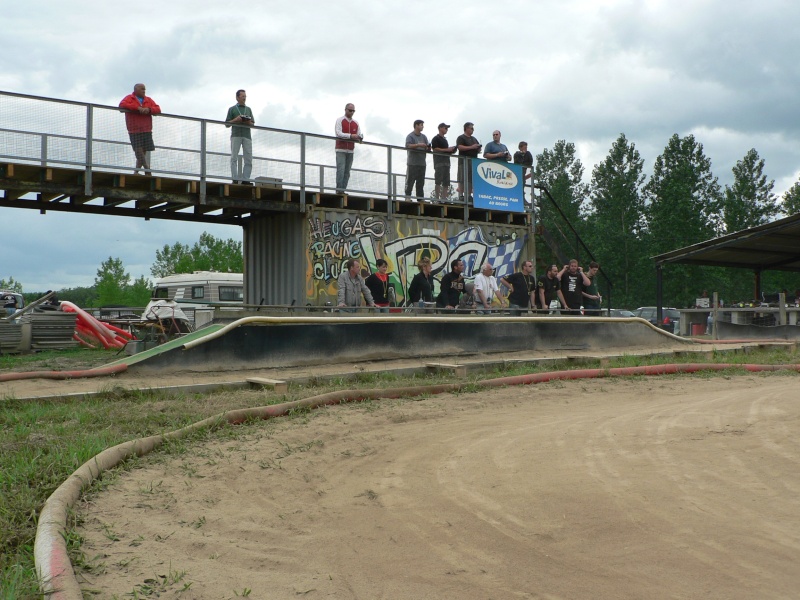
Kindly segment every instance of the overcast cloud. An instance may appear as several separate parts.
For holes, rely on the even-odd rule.
[[[614,1],[610,0],[406,1],[327,0],[233,4],[204,0],[178,0],[147,7],[93,0],[69,2],[4,3],[0,26],[0,90],[117,106],[136,81],[146,82],[149,93],[167,113],[222,120],[238,88],[244,88],[259,125],[329,134],[346,101],[357,104],[357,117],[370,140],[401,145],[415,118],[425,119],[429,136],[442,119],[454,125],[449,135],[454,139],[466,119],[476,123],[476,136],[485,144],[497,128],[510,148],[525,139],[534,155],[562,138],[575,143],[589,180],[593,166],[603,159],[620,132],[636,145],[649,170],[672,134],[695,134],[722,185],[731,181],[731,168],[753,147],[766,162],[766,173],[782,195],[800,176],[799,120],[796,113],[800,74],[793,23],[800,23],[800,4],[786,0],[767,0],[759,3],[729,0]],[[176,242],[193,243],[204,230],[218,237],[241,239],[241,228],[4,209],[0,209],[0,278],[15,277],[29,291],[92,284],[100,261],[119,256],[133,277],[148,274],[157,248]]]

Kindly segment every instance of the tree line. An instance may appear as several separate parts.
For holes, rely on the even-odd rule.
[[[765,162],[753,148],[733,167],[733,182],[722,189],[701,144],[692,135],[671,137],[662,154],[657,157],[650,178],[644,172],[644,160],[632,142],[620,133],[605,159],[594,167],[589,184],[584,182],[584,167],[576,156],[575,145],[562,140],[537,156],[533,179],[545,186],[611,281],[613,306],[630,308],[655,304],[655,265],[652,257],[719,236],[766,223],[778,217],[800,212],[800,181],[796,182],[779,200],[774,193],[774,180],[769,180],[764,172]],[[686,265],[669,265],[664,267],[663,289],[665,306],[687,307],[706,289],[710,294],[717,290],[726,303],[754,300],[754,278],[751,271]],[[547,197],[538,197],[537,271],[549,263],[560,264],[564,257],[579,255],[582,263],[589,261]],[[772,271],[762,275],[762,289],[766,292],[800,289],[800,279],[797,275]]]
[[[156,259],[150,269],[151,274],[155,279],[175,274],[206,270],[243,273],[242,243],[233,239],[223,240],[203,231],[198,241],[191,246],[177,242],[156,250]],[[126,270],[121,259],[110,256],[107,260],[103,261],[98,269],[93,286],[66,288],[56,291],[59,300],[68,300],[82,307],[122,306],[143,307],[149,302],[153,285],[150,279],[142,275],[133,280]],[[12,277],[0,280],[0,289],[6,289],[22,293],[28,303],[44,295],[45,291],[27,292],[22,289],[22,285]]]

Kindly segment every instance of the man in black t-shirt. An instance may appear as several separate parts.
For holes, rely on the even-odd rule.
[[[583,288],[591,285],[591,281],[583,272],[576,259],[572,259],[568,265],[566,265],[561,275],[561,285],[558,291],[558,297],[562,306],[562,310],[571,315],[581,315],[580,310],[583,300]]]
[[[447,199],[449,196],[451,155],[458,149],[454,146],[450,146],[445,136],[450,126],[442,122],[438,126],[438,134],[434,136],[431,142],[431,147],[433,154],[433,160],[435,176],[435,185],[434,198],[439,199]]]
[[[455,309],[459,304],[460,295],[464,292],[465,283],[462,274],[464,267],[463,260],[457,259],[451,262],[451,271],[443,276],[440,285],[440,291],[436,301],[438,308]]]
[[[477,139],[472,135],[474,131],[474,124],[467,121],[464,125],[464,134],[457,137],[456,144],[459,152],[458,167],[458,182],[457,189],[461,197],[464,193],[464,178],[466,172],[467,190],[467,194],[472,194],[472,158],[477,158],[482,146]]]
[[[539,277],[537,287],[537,300],[536,304],[538,309],[546,311],[549,309],[550,305],[553,300],[558,300],[557,292],[560,287],[560,281],[558,277],[558,266],[554,264],[549,266],[547,272]]]
[[[509,302],[509,307],[512,313],[521,316],[526,313],[528,309],[535,306],[536,302],[535,298],[536,292],[536,280],[533,274],[533,263],[527,259],[521,266],[521,271],[499,279],[503,284],[512,289],[508,296]]]

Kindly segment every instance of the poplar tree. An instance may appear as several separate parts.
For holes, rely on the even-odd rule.
[[[544,185],[549,191],[558,206],[578,233],[583,236],[584,230],[582,220],[588,185],[582,182],[584,168],[577,156],[574,143],[558,140],[552,150],[544,149],[536,158],[536,165],[534,169],[534,179],[536,183]],[[575,257],[580,251],[573,236],[561,217],[548,199],[542,196],[540,207],[540,222],[549,233],[555,237],[557,232],[563,233],[558,242],[566,245],[561,247],[564,252],[570,252],[569,258]]]
[[[656,158],[652,176],[644,188],[646,207],[645,211],[647,230],[646,236],[648,256],[653,256],[682,248],[715,237],[721,228],[722,193],[717,179],[711,171],[711,161],[705,156],[702,145],[691,134],[682,138],[675,133],[670,139],[662,154]],[[702,270],[698,267],[683,265],[671,265],[664,275],[664,305],[684,306],[698,296],[701,290],[710,287]]]
[[[800,180],[787,190],[782,197],[782,212],[787,216],[800,213]]]
[[[734,177],[733,185],[725,187],[723,213],[724,233],[731,233],[766,223],[776,216],[780,209],[773,191],[774,185],[774,180],[767,181],[767,177],[763,174],[764,166],[764,161],[755,149],[751,149],[732,169]]]
[[[629,142],[623,133],[612,145],[606,159],[594,167],[592,175],[589,200],[591,212],[587,220],[587,243],[614,287],[613,303],[616,307],[643,303],[642,289],[650,289],[650,282],[643,282],[644,278],[651,277],[650,262],[644,251],[641,234],[644,223],[644,203],[641,193],[646,178],[643,172],[644,162],[634,144]]]

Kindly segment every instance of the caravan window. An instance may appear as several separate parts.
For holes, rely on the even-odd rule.
[[[192,289],[192,298],[195,299],[200,299],[204,298],[204,287],[202,286],[193,286]]]
[[[243,301],[243,286],[219,286],[219,301],[234,301],[239,302]]]
[[[169,299],[169,295],[168,288],[164,287],[158,287],[154,289],[152,297],[156,299]]]

